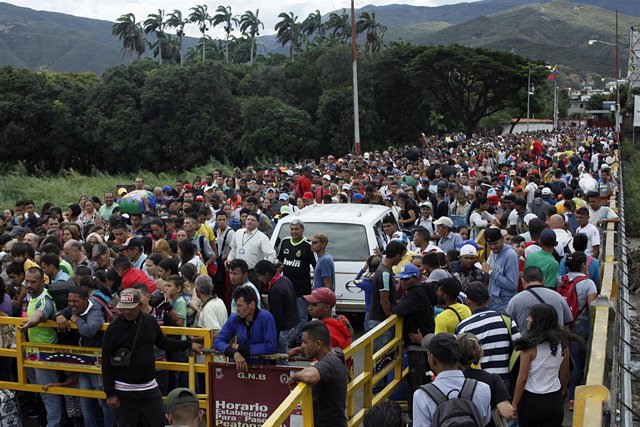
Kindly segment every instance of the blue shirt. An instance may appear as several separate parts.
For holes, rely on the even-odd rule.
[[[420,388],[414,392],[413,401],[413,427],[428,427],[432,426],[432,419],[435,414],[437,405],[425,391]],[[457,398],[458,392],[461,389],[465,379],[463,372],[459,370],[451,370],[440,372],[432,383],[451,398]],[[472,400],[476,406],[479,414],[483,421],[484,426],[491,420],[491,391],[488,384],[478,381]],[[447,394],[451,391],[450,395]]]
[[[453,232],[449,232],[446,236],[442,238],[438,241],[437,246],[439,248],[446,254],[448,251],[456,249],[456,244],[462,242],[461,236],[457,233]]]
[[[214,340],[214,348],[218,351],[230,357],[233,355],[229,343],[232,338],[236,337],[240,352],[245,356],[251,357],[276,353],[277,333],[275,320],[270,312],[256,308],[254,315],[254,320],[248,325],[237,313],[233,313],[224,324],[221,330]],[[260,363],[259,359],[249,359],[248,363]]]
[[[66,273],[61,270],[58,271],[58,272],[52,280],[52,284],[53,283],[61,281],[66,281],[70,280],[70,276]]]
[[[504,311],[510,299],[517,293],[519,276],[519,257],[513,248],[509,245],[505,244],[498,255],[491,251],[488,261],[492,268],[490,275],[490,283],[489,287],[490,301],[490,308],[495,311]]]
[[[331,289],[335,291],[336,278],[335,275],[335,267],[333,259],[331,255],[327,253],[325,253],[317,259],[317,263],[314,272],[314,276],[313,289],[317,289],[325,286],[323,280],[326,276],[331,278]]]

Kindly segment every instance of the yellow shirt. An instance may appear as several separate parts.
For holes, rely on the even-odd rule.
[[[204,235],[207,240],[211,242],[215,240],[215,234],[214,232],[209,225],[203,223],[197,231],[198,235]]]
[[[412,263],[412,259],[413,257],[418,255],[417,253],[410,250],[407,250],[405,254],[398,264],[391,268],[394,274],[394,275],[400,273],[405,265]]]
[[[471,314],[469,307],[460,303],[454,303],[448,307],[435,317],[435,334],[444,332],[454,334],[456,328],[460,322],[470,316]],[[460,318],[455,314],[457,313]],[[452,312],[455,310],[456,313]]]

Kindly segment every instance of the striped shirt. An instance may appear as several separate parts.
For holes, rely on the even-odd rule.
[[[516,324],[512,319],[511,322],[511,335],[510,335],[504,318],[497,312],[484,307],[475,310],[473,314],[461,322],[456,329],[455,333],[472,333],[479,339],[483,350],[483,356],[480,361],[483,370],[498,375],[504,380],[510,380],[509,369],[509,364],[512,342],[521,337]]]

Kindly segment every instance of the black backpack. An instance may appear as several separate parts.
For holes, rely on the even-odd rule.
[[[68,307],[68,299],[69,291],[75,286],[75,282],[72,280],[67,281],[60,281],[52,283],[48,285],[48,292],[55,304],[57,312],[58,311]]]
[[[472,399],[474,393],[477,385],[477,381],[472,379],[465,379],[457,397],[450,400],[449,396],[454,389],[450,390],[446,395],[434,384],[432,383],[421,386],[421,389],[425,391],[430,398],[436,403],[437,407],[432,419],[432,425],[436,427],[483,427],[484,425],[478,410]]]

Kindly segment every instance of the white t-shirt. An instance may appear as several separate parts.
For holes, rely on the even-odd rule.
[[[220,331],[223,325],[227,320],[228,316],[226,307],[222,299],[215,297],[208,301],[203,305],[202,310],[199,314],[198,319],[196,323],[197,327],[209,329],[215,331]]]
[[[600,234],[598,228],[590,223],[583,227],[579,227],[576,231],[576,233],[583,233],[587,235],[588,239],[587,250],[586,248],[585,254],[588,256],[593,255],[593,246],[600,246]]]

